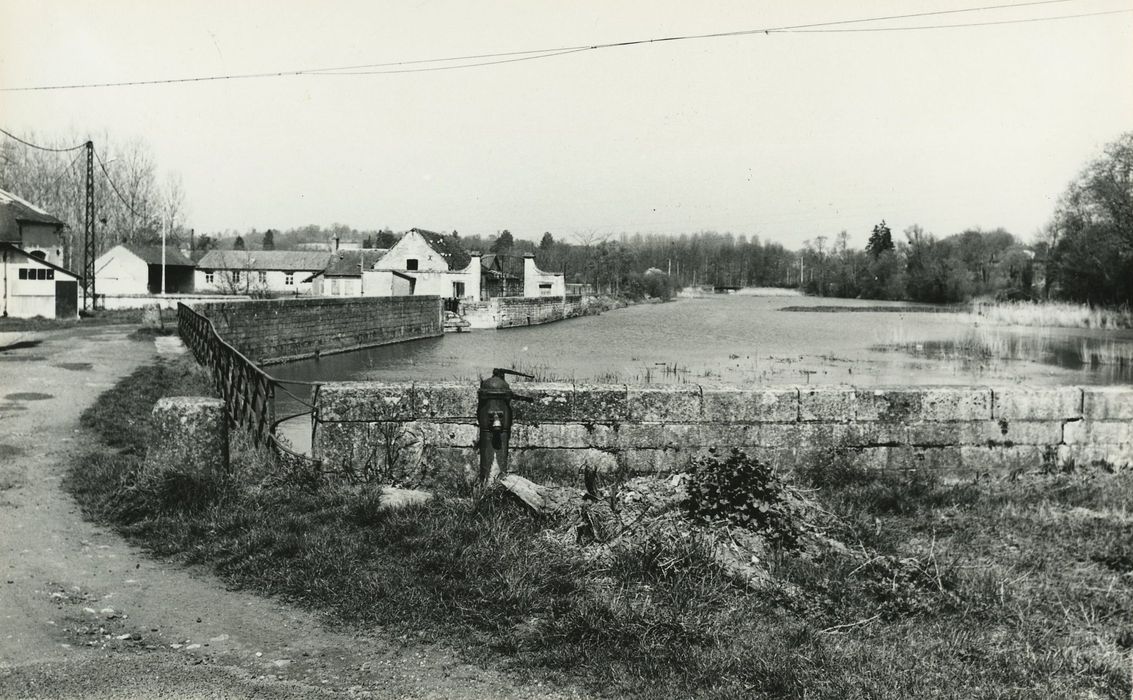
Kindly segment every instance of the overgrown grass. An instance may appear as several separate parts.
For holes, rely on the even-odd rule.
[[[1059,302],[1043,302],[1039,303],[1023,302],[980,302],[972,304],[972,312],[983,320],[1005,325],[1110,329],[1133,328],[1133,310],[1127,307],[1117,308],[1092,307],[1088,305]]]
[[[188,504],[144,494],[122,507],[146,441],[145,420],[156,395],[205,391],[202,376],[184,365],[170,364],[140,370],[101,398],[83,422],[122,452],[103,448],[73,466],[67,484],[87,512],[158,555],[209,567],[229,585],[274,595],[360,628],[376,625],[453,644],[476,661],[503,664],[518,673],[580,684],[598,695],[647,698],[858,697],[1129,697],[1128,646],[1133,643],[1132,479],[1129,474],[1059,473],[980,483],[945,483],[919,472],[881,474],[860,469],[851,452],[837,447],[816,453],[795,480],[826,508],[826,534],[844,543],[810,559],[781,551],[771,563],[776,586],[760,592],[740,588],[723,575],[702,541],[655,534],[616,545],[608,558],[589,559],[578,549],[559,546],[546,529],[556,523],[534,517],[498,493],[478,500],[445,498],[397,512],[381,511],[376,487],[325,487],[315,492],[263,487],[247,453],[236,453],[237,477]]]

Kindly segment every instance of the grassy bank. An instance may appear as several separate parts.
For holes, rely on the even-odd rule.
[[[474,500],[449,497],[397,512],[379,510],[376,487],[327,487],[314,491],[265,488],[258,483],[262,468],[247,451],[236,451],[236,477],[201,492],[208,498],[180,499],[174,487],[139,489],[135,477],[147,440],[146,420],[153,400],[162,395],[208,392],[208,383],[192,366],[178,362],[143,368],[105,394],[82,420],[106,445],[75,462],[66,483],[89,517],[112,526],[154,554],[207,567],[229,585],[277,596],[355,627],[383,626],[393,634],[451,643],[476,661],[501,664],[519,674],[580,684],[598,695],[647,698],[860,697],[1129,697],[1129,651],[1133,634],[1133,475],[1098,472],[1037,474],[1001,481],[949,484],[925,476],[861,472],[836,448],[815,453],[795,482],[822,506],[823,535],[846,544],[809,558],[781,551],[770,556],[771,588],[754,592],[728,579],[699,539],[656,535],[615,545],[606,559],[556,544],[562,523],[532,516],[501,495]]]
[[[43,331],[63,329],[79,326],[94,326],[124,324],[141,324],[143,319],[143,309],[121,309],[119,310],[101,310],[88,313],[77,319],[63,319],[47,318],[39,316],[31,318],[0,318],[0,332],[9,331]],[[164,323],[168,326],[176,326],[176,309],[162,309],[161,314]]]

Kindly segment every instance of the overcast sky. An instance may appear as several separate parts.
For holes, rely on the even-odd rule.
[[[939,235],[1002,226],[1028,241],[1047,220],[1065,185],[1102,146],[1133,126],[1133,13],[1053,21],[903,32],[778,33],[632,46],[458,70],[358,76],[324,75],[94,89],[0,93],[0,127],[53,135],[109,132],[116,140],[143,139],[151,146],[160,168],[181,173],[188,199],[188,224],[201,231],[344,223],[360,228],[425,228],[485,235],[506,228],[523,238],[578,233],[731,231],[798,246],[803,240],[847,230],[858,247],[882,217],[898,232],[914,222]],[[726,31],[997,4],[972,0],[737,2],[469,2],[461,0],[322,2],[0,0],[0,87],[157,79],[379,63]],[[838,27],[851,28],[954,24],[1089,13],[1133,7],[1129,0],[1071,0],[1056,4]]]

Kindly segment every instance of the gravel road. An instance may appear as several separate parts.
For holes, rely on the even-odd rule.
[[[112,532],[85,521],[75,503],[59,486],[68,458],[90,438],[79,431],[79,413],[122,376],[157,357],[154,343],[128,339],[133,327],[103,326],[35,333],[33,343],[0,352],[0,698],[552,698],[581,696],[565,690],[521,685],[507,674],[462,663],[453,649],[383,635],[379,629],[363,635],[330,628],[313,615],[269,599],[229,590],[207,573],[148,557]]]

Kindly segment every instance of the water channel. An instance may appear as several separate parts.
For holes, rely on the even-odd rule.
[[[475,331],[272,366],[273,376],[310,381],[359,380],[395,381],[418,380],[473,382],[497,366],[520,369],[548,381],[765,385],[802,384],[902,385],[1027,383],[1041,385],[1133,382],[1129,367],[1092,360],[1089,348],[1133,347],[1133,332],[989,326],[967,313],[940,313],[919,305],[857,300],[834,300],[843,311],[800,312],[782,310],[788,307],[830,307],[833,300],[802,297],[720,295],[634,306],[547,325],[513,329]],[[979,340],[1002,346],[1012,357],[967,352]]]
[[[915,304],[735,294],[681,299],[668,303],[639,305],[541,326],[499,330],[479,330],[272,366],[268,370],[277,378],[310,381],[368,380],[381,381],[457,381],[473,387],[496,366],[518,369],[545,381],[616,383],[684,383],[749,386],[835,384],[863,386],[922,385],[1051,385],[1133,383],[1133,331],[994,326],[971,314],[944,312]],[[301,425],[284,431],[300,447],[310,442]],[[805,312],[785,308],[836,306],[841,309]],[[291,407],[279,405],[277,415],[287,415]]]

